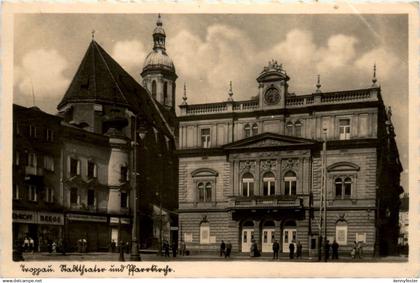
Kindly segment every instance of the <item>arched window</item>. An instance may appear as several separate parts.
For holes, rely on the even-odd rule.
[[[297,122],[296,120],[294,127],[295,125],[295,136],[300,137],[302,136],[302,124],[299,120]]]
[[[352,179],[349,177],[345,177],[347,178],[336,178],[335,181],[335,197],[339,199],[349,198],[351,197],[352,185]]]
[[[250,124],[246,124],[244,127],[245,138],[250,137],[251,135],[251,129]]]
[[[286,125],[286,135],[291,136],[293,135],[293,123],[289,121]]]
[[[275,193],[275,177],[273,173],[272,172],[268,172],[263,175],[263,195],[266,196],[274,195]]]
[[[204,183],[205,182],[201,182],[197,184],[198,196],[198,201],[201,202],[211,202],[212,196],[212,185],[210,182]]]
[[[208,222],[202,222],[200,225],[200,244],[206,244],[210,243],[210,226]]]
[[[198,201],[200,202],[204,202],[205,199],[204,194],[204,184],[202,183],[198,183],[197,187],[198,191]]]
[[[295,172],[289,171],[285,174],[284,179],[285,191],[285,195],[296,195],[296,188],[297,180]]]
[[[253,136],[258,134],[258,127],[257,123],[254,123],[252,126],[252,134]]]
[[[346,221],[342,220],[336,222],[336,242],[340,245],[347,245],[347,228],[348,226]]]
[[[253,196],[254,192],[254,177],[251,173],[247,172],[249,173],[245,173],[242,178],[242,195],[248,197]]]
[[[152,83],[152,96],[155,100],[156,99],[156,95],[157,91],[156,81],[153,80]]]
[[[168,86],[167,82],[164,83],[163,96],[164,96],[163,99],[163,104],[166,105],[168,101]]]

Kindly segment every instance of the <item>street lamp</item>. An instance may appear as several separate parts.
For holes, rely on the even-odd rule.
[[[133,181],[133,197],[134,195],[133,204],[133,213],[132,236],[132,247],[130,257],[130,261],[141,261],[141,257],[139,252],[138,243],[139,239],[138,238],[138,226],[137,228],[138,221],[137,217],[138,203],[137,179],[138,174],[137,169],[137,145],[138,147],[137,138],[137,134],[142,141],[145,138],[147,131],[146,127],[142,124],[145,122],[142,118],[142,122],[137,129],[137,117],[135,117],[135,127],[134,140],[132,144],[133,148],[132,153],[133,151],[133,172],[134,176]]]

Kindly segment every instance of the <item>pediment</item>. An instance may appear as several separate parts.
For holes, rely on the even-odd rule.
[[[225,149],[229,150],[238,149],[267,148],[265,147],[286,147],[312,145],[316,143],[316,141],[307,139],[293,137],[280,135],[271,133],[265,133],[252,137],[248,138],[226,145]]]

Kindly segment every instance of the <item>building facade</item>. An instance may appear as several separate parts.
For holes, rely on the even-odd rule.
[[[15,241],[29,235],[33,239],[37,248],[45,243],[63,241],[67,251],[77,250],[81,239],[87,240],[87,251],[109,251],[111,241],[127,243],[139,239],[140,248],[149,248],[159,246],[160,239],[156,238],[156,207],[164,211],[158,216],[170,219],[169,228],[177,225],[177,218],[174,212],[177,208],[177,160],[175,154],[177,123],[174,109],[175,81],[177,77],[173,65],[165,51],[165,34],[159,16],[153,36],[154,48],[146,59],[142,70],[143,81],[151,80],[150,89],[143,87],[122,68],[93,38],[66,92],[57,107],[59,115],[47,114],[35,107],[27,108],[14,105],[14,155],[15,161],[13,171],[14,180],[13,227]],[[170,233],[157,233],[169,238]],[[158,97],[152,85],[157,85]],[[166,227],[157,227],[160,231]],[[177,233],[172,240],[177,240]],[[133,225],[137,227],[134,232]]]
[[[300,241],[305,253],[316,254],[319,223],[322,168],[326,169],[327,205],[327,240],[338,242],[342,251],[349,251],[355,241],[364,243],[364,252],[370,254],[394,254],[398,232],[398,196],[401,192],[399,176],[402,169],[398,156],[391,119],[391,112],[386,110],[375,77],[371,87],[364,89],[323,93],[318,81],[316,92],[306,95],[296,95],[288,92],[288,76],[280,64],[272,60],[257,77],[258,95],[246,101],[235,101],[231,85],[225,101],[215,103],[188,105],[186,94],[180,107],[179,126],[179,217],[180,237],[191,251],[213,251],[218,249],[221,241],[232,243],[233,251],[248,253],[253,239],[262,252],[271,252],[273,240],[279,241],[282,253],[288,252],[290,243]],[[326,164],[321,159],[324,138],[326,147]]]

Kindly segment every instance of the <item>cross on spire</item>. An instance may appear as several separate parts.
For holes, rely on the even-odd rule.
[[[377,87],[377,86],[376,82],[377,84],[376,71],[376,61],[374,64],[373,71],[372,86],[373,87]]]

